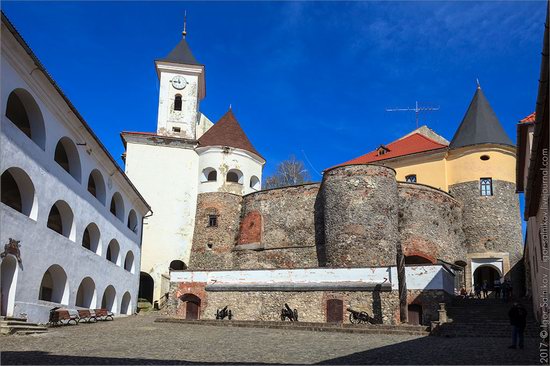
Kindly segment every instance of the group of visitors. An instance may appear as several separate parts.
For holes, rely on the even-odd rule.
[[[494,280],[493,286],[490,286],[487,280],[485,280],[481,283],[476,283],[474,287],[474,292],[473,296],[472,295],[468,296],[464,287],[461,289],[460,294],[463,297],[470,297],[474,297],[479,299],[484,298],[488,298],[490,289],[494,294],[494,298],[501,299],[505,302],[512,298],[513,292],[511,281],[507,279],[503,281],[500,279]]]

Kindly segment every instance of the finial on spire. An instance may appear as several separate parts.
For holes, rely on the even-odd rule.
[[[187,33],[186,28],[186,9],[184,12],[184,24],[182,34],[183,38],[185,38]]]
[[[229,110],[232,110],[232,105],[230,102],[229,106]]]
[[[477,88],[477,89],[481,89],[480,83],[478,78],[476,78]]]

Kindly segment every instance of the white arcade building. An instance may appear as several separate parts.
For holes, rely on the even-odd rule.
[[[157,128],[156,133],[144,132],[123,132],[121,136],[126,147],[125,160],[126,173],[152,207],[154,215],[145,219],[144,224],[140,298],[145,298],[152,302],[161,300],[169,291],[169,271],[185,269],[189,260],[192,243],[198,194],[208,192],[230,192],[241,195],[247,194],[261,189],[262,170],[266,160],[255,150],[230,109],[215,125],[200,110],[200,102],[205,96],[205,67],[195,59],[186,41],[184,30],[182,39],[166,57],[156,60],[155,64],[160,83]]]
[[[71,103],[58,87],[20,35],[2,12],[1,24],[2,38],[1,46],[0,155],[1,191],[0,218],[0,290],[1,316],[25,317],[32,322],[47,322],[50,308],[59,306],[71,309],[84,308],[106,308],[117,314],[132,314],[136,308],[138,292],[141,254],[142,219],[150,210],[147,203]]]

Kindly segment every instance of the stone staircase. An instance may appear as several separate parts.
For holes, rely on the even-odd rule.
[[[509,322],[508,316],[508,312],[512,306],[512,302],[503,303],[501,299],[487,298],[489,299],[464,299],[458,298],[453,300],[453,303],[447,307],[447,315],[449,322],[443,324],[438,328],[437,335],[448,337],[503,337],[510,338],[512,328]],[[531,310],[532,306],[528,301],[520,300],[515,300],[522,303],[528,313],[525,337],[538,337],[540,330]]]
[[[363,334],[394,334],[424,336],[429,336],[429,328],[425,326],[407,325],[386,325],[358,324],[326,323],[304,322],[260,321],[226,320],[212,320],[208,319],[198,320],[188,320],[179,318],[167,317],[158,317],[155,322],[181,323],[190,324],[216,326],[280,329],[284,329],[316,331]]]
[[[5,317],[0,322],[0,334],[6,334],[4,335],[13,334],[32,334],[43,333],[47,332],[47,327],[34,323],[27,322],[27,320],[23,318]]]

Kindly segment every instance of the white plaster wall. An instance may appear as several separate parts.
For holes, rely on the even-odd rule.
[[[199,164],[199,159],[193,148],[173,147],[161,144],[152,145],[128,142],[126,157],[126,173],[152,208],[153,216],[146,218],[144,224],[141,267],[143,271],[151,275],[155,283],[153,300],[158,300],[161,295],[160,283],[162,274],[168,273],[170,261],[179,260],[189,263],[194,227],[197,199],[197,175]]]
[[[29,73],[33,65],[3,26],[0,111],[0,173],[13,166],[24,170],[34,184],[36,201],[36,220],[31,219],[5,205],[0,203],[0,245],[6,244],[10,238],[20,240],[22,264],[18,269],[16,286],[14,316],[27,313],[29,321],[47,322],[49,308],[57,305],[38,300],[40,284],[45,271],[53,264],[58,264],[66,271],[70,292],[67,307],[74,307],[78,287],[82,279],[89,276],[95,281],[97,295],[97,308],[101,305],[104,289],[109,285],[113,285],[117,293],[118,309],[124,292],[130,292],[133,310],[137,298],[140,267],[140,224],[137,233],[127,228],[126,222],[122,222],[109,212],[110,197],[118,190],[123,198],[126,218],[130,208],[136,209],[139,224],[147,209],[113,164],[72,113],[62,99],[39,71]],[[45,151],[40,148],[4,116],[9,93],[16,88],[23,88],[33,96],[41,111],[45,123],[46,137]],[[73,142],[87,145],[77,146],[81,167],[81,182],[77,181],[54,161],[54,151],[59,138],[68,136]],[[58,200],[64,200],[70,207],[74,216],[75,235],[72,241],[46,227],[48,214],[52,206]],[[127,251],[133,251],[134,259],[133,274],[105,259],[106,247],[111,239],[116,239],[120,246],[121,264]],[[105,206],[87,191],[88,176],[93,169],[98,169],[105,179],[107,202]],[[100,231],[101,256],[82,247],[81,242],[84,230],[89,223],[95,223]]]
[[[437,290],[435,289],[443,290],[450,294],[454,294],[454,276],[446,270],[440,265],[433,265],[429,266],[407,266],[405,271],[406,273],[407,290]]]
[[[350,268],[329,268],[295,269],[251,270],[217,271],[171,271],[170,276],[170,282],[200,282],[210,284],[237,284],[241,285],[260,284],[269,284],[274,285],[284,283],[304,284],[350,282],[381,283],[391,283],[392,290],[398,290],[397,267]],[[406,267],[406,274],[407,290],[443,290],[454,295],[454,277],[440,265],[431,266],[424,266]]]
[[[393,289],[397,289],[397,273],[390,267],[377,267],[375,268],[329,268],[295,269],[257,270],[215,271],[172,271],[170,275],[170,282],[204,282],[208,284],[269,284],[288,283],[301,284],[346,282],[391,283]]]
[[[199,189],[199,193],[212,192],[228,192],[242,195],[255,192],[260,189],[255,189],[250,187],[250,181],[252,176],[256,176],[260,182],[259,186],[261,187],[262,175],[262,169],[265,162],[254,155],[241,149],[230,148],[214,147],[203,147],[196,149],[199,156],[199,177],[198,181]],[[241,171],[243,175],[242,184],[230,182],[226,182],[226,174],[232,169],[237,169]],[[203,176],[203,171],[208,168],[214,168],[217,172],[217,181],[213,182],[206,182]]]
[[[205,133],[213,126],[213,122],[207,117],[204,114],[200,113],[199,123],[198,124],[196,134],[196,139],[198,139]]]

